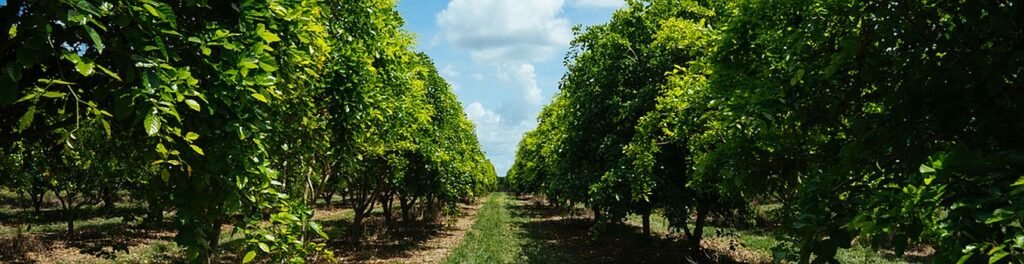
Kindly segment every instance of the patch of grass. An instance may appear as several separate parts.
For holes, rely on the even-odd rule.
[[[505,193],[492,193],[477,214],[476,220],[472,227],[467,233],[462,243],[452,251],[444,263],[512,263],[517,262],[520,251],[520,245],[521,236],[514,224],[520,220],[509,211],[510,200]]]
[[[119,252],[116,257],[112,262],[115,263],[179,263],[184,261],[183,249],[171,241],[155,241],[140,249],[130,252]]]
[[[21,229],[22,233],[31,234],[50,234],[66,232],[67,228],[67,224],[62,221],[55,221],[39,224],[32,224],[31,230],[27,230],[28,224],[12,225],[0,225],[0,236],[9,236],[18,232],[18,229]],[[88,219],[74,220],[75,231],[91,229],[100,229],[123,225],[123,221],[121,217],[106,218],[102,217]]]
[[[773,248],[780,243],[782,236],[781,231],[770,229],[743,229],[706,226],[704,239],[715,239],[734,240],[743,246],[771,258]],[[849,249],[838,249],[837,258],[841,263],[860,263],[893,264],[920,263],[921,262],[896,257],[885,253],[876,251],[870,248],[856,245]],[[664,234],[669,232],[667,219],[660,215],[654,214],[651,217],[651,232]],[[639,215],[629,215],[626,222],[631,225],[640,226],[642,221]],[[765,205],[767,211],[777,209],[779,205]],[[694,228],[691,223],[690,228]]]

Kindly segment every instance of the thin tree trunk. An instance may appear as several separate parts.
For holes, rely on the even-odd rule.
[[[366,215],[368,215],[372,210],[374,201],[371,197],[369,204],[361,203],[355,204],[353,221],[349,229],[351,237],[350,236],[351,241],[356,243],[360,242],[363,234],[363,226],[362,222]]]
[[[66,201],[67,197],[62,197],[57,189],[53,191],[60,204],[62,209],[61,214],[61,218],[66,222],[67,228],[66,233],[67,231],[67,236],[73,235],[74,231],[74,219],[71,215],[71,207],[69,203],[71,201]]]
[[[31,194],[30,195],[30,196],[32,200],[34,213],[37,217],[41,215],[41,208],[45,194],[45,191],[40,191],[42,192],[38,192]]]
[[[116,196],[116,189],[110,188],[102,188],[102,200],[104,204],[102,210],[108,213],[112,212],[115,208]]]
[[[408,223],[412,221],[411,210],[416,201],[417,197],[412,197],[412,199],[408,199],[408,198],[403,196],[399,196],[402,216],[402,222]]]
[[[697,206],[697,217],[695,221],[695,226],[691,236],[689,240],[691,249],[695,252],[699,252],[702,238],[703,234],[703,228],[706,221],[707,216],[709,209],[709,205],[704,205],[706,204],[702,203]]]
[[[323,198],[325,202],[324,208],[328,209],[332,209],[333,208],[332,204],[334,193],[333,191],[329,192],[326,192],[323,196]]]
[[[648,241],[651,237],[650,213],[651,212],[646,212],[642,214],[642,220],[643,238]]]
[[[393,193],[389,192],[383,196],[381,200],[385,220],[385,224],[389,229],[393,227],[392,204],[393,198],[392,200]]]
[[[213,221],[213,223],[209,225],[206,231],[207,247],[209,249],[200,255],[199,259],[201,263],[206,263],[210,264],[216,262],[216,256],[218,251],[219,245],[219,241],[221,233],[221,228],[224,223],[224,218],[220,217]]]

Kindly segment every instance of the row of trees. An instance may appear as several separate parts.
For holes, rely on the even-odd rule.
[[[231,225],[245,235],[249,250],[246,261],[263,254],[268,259],[299,261],[329,256],[322,243],[313,243],[315,236],[326,236],[311,218],[318,199],[340,194],[351,199],[356,214],[350,231],[358,241],[363,220],[378,202],[383,205],[390,225],[392,202],[397,197],[404,221],[412,221],[411,209],[417,205],[429,212],[455,209],[455,203],[495,187],[495,171],[482,152],[468,120],[454,94],[426,55],[412,51],[414,38],[401,28],[403,23],[392,0],[326,1],[301,0],[193,1],[128,0],[114,1],[38,1],[10,0],[0,10],[0,177],[3,186],[31,197],[37,212],[46,192],[59,197],[71,232],[76,209],[101,203],[109,207],[122,198],[147,205],[149,220],[160,221],[165,212],[172,212],[177,231],[177,240],[194,262],[210,261],[216,251],[222,226]]]
[[[522,140],[508,180],[516,191],[541,193],[557,204],[590,206],[599,222],[619,221],[628,214],[643,215],[644,232],[650,234],[649,215],[657,211],[685,233],[693,249],[698,250],[707,219],[737,219],[754,204],[781,203],[782,225],[790,240],[779,246],[775,258],[821,263],[834,262],[837,249],[851,247],[854,240],[901,254],[911,245],[924,244],[935,246],[937,263],[1024,262],[1024,46],[1024,9],[1013,1],[859,1],[803,0],[757,1],[632,0],[607,23],[577,31],[560,91],[539,117],[540,125]]]

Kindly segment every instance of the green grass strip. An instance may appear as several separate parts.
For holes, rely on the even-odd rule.
[[[461,244],[452,251],[444,263],[515,263],[520,253],[520,243],[521,237],[515,224],[518,220],[510,211],[510,205],[511,201],[505,193],[492,193],[478,212],[476,216],[476,220]]]

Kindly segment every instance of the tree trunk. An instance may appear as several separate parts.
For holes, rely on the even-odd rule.
[[[224,218],[219,218],[214,221],[211,227],[209,234],[209,245],[211,256],[215,254],[219,247],[219,242],[221,233],[221,229],[224,223]]]
[[[434,209],[434,197],[435,196],[431,195],[427,197],[427,198],[424,211],[423,212],[423,217],[424,221],[429,222],[433,222],[437,219],[434,218],[435,207]]]
[[[702,238],[703,234],[703,228],[706,221],[707,216],[709,209],[709,205],[705,205],[705,203],[702,203],[697,206],[697,217],[695,220],[695,226],[691,236],[689,240],[690,244],[690,248],[695,252],[699,252]]]
[[[42,198],[42,194],[38,196],[33,196],[32,200],[33,206],[33,211],[36,216],[42,215],[41,214]]]
[[[67,228],[66,233],[67,231],[67,236],[73,235],[74,231],[74,218],[71,214],[71,210],[70,201],[65,200],[71,198],[67,197],[62,197],[57,189],[53,191],[60,204],[62,209],[61,212],[61,218],[66,222]]]
[[[333,208],[332,203],[334,192],[328,192],[324,194],[323,198],[325,202],[324,208],[328,209],[332,209]]]
[[[413,197],[412,199],[408,199],[403,196],[399,196],[402,216],[402,222],[408,223],[412,221],[411,211],[412,207],[415,203],[417,198]]]
[[[648,241],[651,237],[650,213],[651,212],[644,212],[642,215],[642,219],[643,239]]]
[[[43,191],[38,191],[31,193],[30,194],[30,199],[32,200],[34,213],[37,216],[41,216],[41,208],[45,194],[45,190],[41,190]]]
[[[364,210],[359,208],[358,207],[355,211],[354,217],[349,229],[350,237],[350,241],[354,243],[359,243],[362,237],[363,229],[362,222],[365,216]]]
[[[597,206],[592,206],[591,208],[594,215],[594,222],[597,223],[603,220],[602,218],[602,214],[600,210]]]
[[[202,263],[216,263],[216,255],[218,251],[219,245],[219,241],[221,233],[221,228],[224,223],[224,218],[216,218],[206,231],[207,246],[207,250],[200,250],[201,254],[198,259]]]
[[[348,197],[347,192],[343,191],[342,190],[340,197],[341,195],[341,204],[343,208],[347,203],[348,202],[347,195]]]
[[[387,193],[389,194],[384,195],[381,200],[383,211],[385,222],[385,224],[390,230],[393,226],[392,207],[393,201],[391,193]]]
[[[102,211],[108,213],[112,212],[115,208],[116,196],[116,189],[110,188],[102,188],[102,200],[104,204]]]

